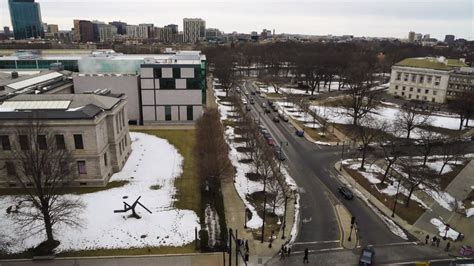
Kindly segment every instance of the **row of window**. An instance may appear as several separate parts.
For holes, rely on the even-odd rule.
[[[115,117],[116,126],[116,130],[117,134],[124,128],[125,128],[125,122],[124,113],[124,109],[120,110]]]
[[[141,79],[141,89],[161,89],[165,90],[178,89],[203,89],[203,83],[199,79],[195,78],[182,79],[164,78],[159,79]]]
[[[153,71],[153,77],[156,78],[199,78],[201,77],[200,73],[199,68],[154,68]]]
[[[119,143],[119,152],[120,156],[121,156],[128,144],[127,135],[125,135],[121,141]]]
[[[15,166],[15,164],[11,161],[6,161],[5,163],[6,173],[7,171],[7,176],[16,176],[17,172]],[[79,160],[77,161],[76,162],[77,166],[78,174],[87,174],[86,161],[84,160]],[[108,164],[107,159],[107,155],[105,152],[104,157],[106,166]],[[25,167],[26,174],[30,174],[28,172],[29,167]]]
[[[428,89],[424,89],[424,93],[427,94],[429,94],[430,90]],[[416,90],[417,93],[422,93],[422,89],[418,88]],[[433,95],[437,95],[437,91],[435,90],[433,90],[432,93]],[[413,92],[415,88],[411,87],[409,89],[410,92]],[[402,91],[406,91],[406,87],[404,85],[402,88]],[[398,90],[399,88],[399,87],[397,84],[395,87],[395,90]]]
[[[431,84],[433,80],[433,76],[429,75],[412,74],[406,73],[397,72],[396,79],[398,81],[400,81],[402,78],[402,74],[403,76],[403,81],[408,82],[409,80],[410,74],[411,76],[410,82],[414,83],[424,84],[423,83]],[[440,84],[441,78],[440,76],[435,76],[434,79],[434,85],[437,86]],[[426,80],[425,78],[426,76]]]
[[[451,76],[449,79],[450,82],[467,83],[469,83],[474,84],[474,78],[468,78]]]
[[[411,99],[423,100],[426,101],[428,100],[428,97],[426,96],[415,95],[415,97],[413,99],[412,95],[413,94],[408,94],[408,98]],[[406,95],[405,92],[401,92],[400,96],[404,96]],[[432,102],[435,102],[436,100],[433,96],[431,99]],[[396,92],[394,92],[394,95],[398,95],[398,93]]]
[[[0,69],[36,69],[40,68],[41,69],[45,69],[49,68],[52,63],[56,63],[58,62],[62,64],[66,70],[78,72],[78,62],[74,60],[0,60]]]
[[[19,145],[21,150],[30,150],[30,144],[31,140],[28,135],[18,135],[18,139]],[[40,150],[44,150],[48,149],[48,143],[46,135],[38,135],[36,139],[36,144]],[[11,150],[12,147],[9,135],[0,135],[0,143],[3,150]],[[55,143],[57,149],[66,149],[66,147],[64,135],[56,134],[58,135],[54,135]],[[74,134],[73,137],[74,139],[75,149],[84,149],[84,145],[83,138],[81,134]]]
[[[469,91],[473,91],[474,86],[473,88],[473,86],[464,85],[466,86],[454,84],[449,84],[448,87],[448,89],[456,90]]]

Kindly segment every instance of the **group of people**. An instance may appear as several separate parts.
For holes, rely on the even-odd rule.
[[[284,244],[282,244],[280,251],[280,259],[285,259],[285,257],[289,257],[291,254],[291,246],[290,246],[286,243]],[[307,247],[304,251],[304,254],[303,263],[309,263],[309,250]]]
[[[431,245],[434,246],[438,247],[440,246],[441,238],[435,235],[432,239],[431,237]],[[427,246],[430,241],[430,236],[428,235],[426,235],[425,239],[425,243]],[[447,251],[449,251],[450,247],[450,243],[448,240],[444,250]]]

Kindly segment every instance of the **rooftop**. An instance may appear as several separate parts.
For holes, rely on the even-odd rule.
[[[395,66],[413,67],[418,68],[424,68],[438,70],[452,70],[456,68],[468,66],[464,62],[458,59],[447,59],[443,57],[420,57],[418,58],[408,58],[401,61],[395,64]]]
[[[122,99],[117,97],[113,97],[91,94],[63,94],[33,95],[19,95],[4,102],[0,107],[0,120],[31,119],[31,118],[42,119],[89,119],[93,118],[105,110],[112,110]]]

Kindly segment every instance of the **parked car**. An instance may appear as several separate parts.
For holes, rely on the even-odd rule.
[[[278,112],[278,109],[276,105],[274,105],[273,104],[272,109],[274,112]]]
[[[267,107],[264,108],[265,113],[269,113],[272,111]]]
[[[267,139],[267,144],[271,146],[275,146],[276,145],[276,141],[271,137]]]
[[[251,95],[256,95],[256,92],[255,91],[251,91]]]
[[[283,115],[282,119],[284,122],[288,122],[289,120],[289,119],[287,115]]]
[[[244,93],[247,97],[249,94],[246,90]]]
[[[254,105],[253,104],[255,103],[253,99],[250,99],[250,104]]]
[[[273,121],[277,123],[281,121],[280,120],[278,116],[274,116],[273,119]]]
[[[240,94],[241,93],[241,89],[237,87],[236,90],[236,92]]]
[[[277,149],[276,151],[275,149],[275,154],[278,160],[282,161],[286,160],[286,157],[283,152],[279,149]]]
[[[251,111],[251,107],[250,106],[246,104],[245,107],[246,112],[247,111]]]
[[[295,134],[300,137],[303,137],[304,135],[304,131],[302,130],[296,130]]]
[[[241,99],[243,104],[247,104],[248,103],[246,99],[242,97],[242,99]]]
[[[361,256],[360,254],[359,265],[367,266],[365,265],[371,265],[373,264],[373,260],[375,253],[374,249],[370,246],[366,246],[362,251]]]
[[[265,137],[265,139],[269,140],[268,139],[272,138],[271,134],[269,132],[265,132],[264,134],[263,132],[263,136]]]
[[[346,199],[349,200],[353,199],[353,194],[351,190],[350,190],[346,187],[343,186],[338,189],[340,194]]]
[[[261,108],[266,108],[266,104],[264,103],[263,102],[261,106],[263,107]]]

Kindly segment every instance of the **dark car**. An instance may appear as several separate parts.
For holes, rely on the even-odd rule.
[[[277,145],[275,140],[271,137],[269,138],[267,138],[267,143],[268,145],[273,146]]]
[[[252,104],[254,104],[254,100],[252,99],[250,99],[250,104],[254,105]]]
[[[251,91],[251,95],[256,95],[256,92],[255,91]]]
[[[265,113],[269,113],[272,111],[267,107],[264,108]]]
[[[346,187],[341,187],[338,189],[340,194],[346,199],[349,200],[353,199],[353,193]]]
[[[269,139],[272,138],[271,134],[268,132],[264,132],[263,135],[265,139]]]
[[[246,107],[245,106],[246,111],[251,111],[251,107],[249,105],[245,105]]]
[[[276,149],[275,152],[276,158],[281,161],[282,161],[286,160],[286,156],[284,154],[280,149]]]
[[[362,250],[359,261],[359,265],[371,265],[373,264],[373,260],[375,253],[375,252],[373,248],[374,247],[368,246]]]
[[[273,121],[277,123],[281,121],[280,120],[278,116],[274,116],[273,119]]]
[[[296,130],[295,134],[300,137],[303,137],[304,135],[304,131],[302,130]]]

